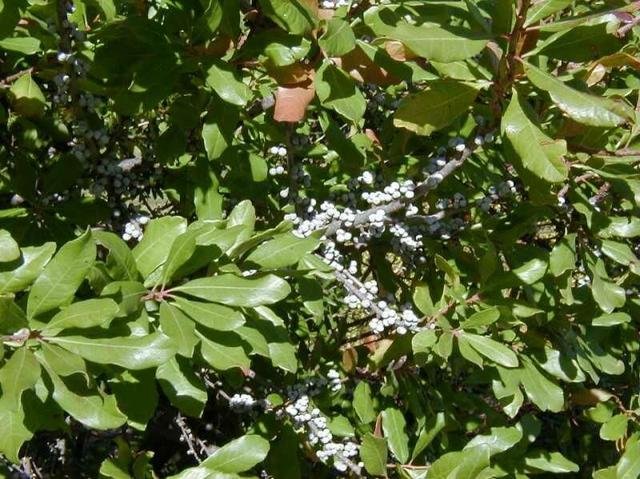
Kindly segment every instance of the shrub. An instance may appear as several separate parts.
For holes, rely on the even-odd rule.
[[[197,1],[17,0],[0,3],[0,374],[1,473],[6,477],[174,478],[309,477],[487,478],[538,475],[628,479],[640,476],[638,293],[639,182],[638,169],[638,3],[567,0],[512,1],[201,0]]]

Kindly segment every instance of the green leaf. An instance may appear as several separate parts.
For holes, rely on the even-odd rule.
[[[416,334],[412,339],[412,349],[415,356],[422,354],[426,355],[431,352],[438,339],[436,334],[434,330],[430,329],[424,329]]]
[[[0,332],[6,334],[11,334],[23,328],[28,328],[28,323],[24,312],[11,298],[0,296]]]
[[[577,473],[579,470],[579,466],[565,457],[559,452],[539,451],[535,453],[529,453],[525,459],[525,463],[527,466],[536,470],[554,473],[568,473],[572,472]]]
[[[558,385],[551,381],[528,359],[521,357],[523,366],[520,370],[520,379],[529,399],[544,411],[560,412],[564,406],[564,396],[563,391]]]
[[[262,34],[258,33],[254,38],[257,41],[264,42],[263,52],[272,64],[277,67],[288,66],[304,59],[309,52],[311,46],[311,42],[305,38],[284,33],[280,31],[267,31]]]
[[[72,391],[67,385],[45,362],[44,366],[54,387],[53,398],[60,406],[64,410],[79,422],[90,428],[102,430],[118,428],[126,422],[126,417],[116,408],[115,396],[107,396],[103,397],[98,391],[85,388],[78,386]]]
[[[613,100],[599,97],[578,91],[566,85],[560,80],[529,64],[525,64],[525,70],[528,78],[535,86],[548,93],[555,104],[568,116],[577,122],[594,127],[615,127],[624,122],[625,118],[620,114],[621,106]]]
[[[238,367],[246,369],[250,367],[250,360],[245,351],[242,340],[235,334],[228,332],[216,332],[212,340],[199,333],[196,333],[201,340],[201,353],[204,360],[217,370],[226,370]]]
[[[426,89],[418,93],[410,95],[402,100],[394,116],[394,126],[407,129],[417,134],[427,136],[449,125],[457,118],[468,110],[478,94],[478,89],[474,86],[454,80],[437,80],[428,83]]]
[[[534,123],[527,112],[530,108],[522,103],[516,90],[514,89],[511,101],[502,119],[501,126],[502,132],[508,139],[521,161],[523,168],[542,180],[553,182],[563,182],[567,177],[567,168],[563,161],[563,156],[567,153],[565,140],[553,140],[542,132]]]
[[[96,253],[96,246],[89,230],[80,237],[63,245],[55,256],[47,265],[31,288],[27,303],[27,317],[32,318],[38,315],[49,311],[69,302],[73,297],[78,288],[84,280],[95,259]]]
[[[289,33],[295,35],[301,35],[311,30],[316,25],[317,20],[310,8],[306,6],[304,2],[300,0],[260,0],[260,5],[264,14],[276,23],[280,28]]]
[[[26,117],[38,117],[42,116],[46,107],[46,98],[37,84],[33,79],[30,72],[21,76],[14,82],[9,90],[10,96],[12,100],[14,110],[19,114]]]
[[[363,116],[366,109],[366,102],[364,97],[356,85],[353,79],[343,71],[339,69],[329,62],[325,61],[316,73],[315,82],[316,92],[323,106],[332,109],[352,122],[358,122]]]
[[[241,225],[247,227],[252,233],[255,227],[256,215],[255,209],[249,200],[243,200],[234,207],[227,220],[227,229],[231,229],[232,227]]]
[[[479,328],[490,325],[499,319],[500,315],[500,311],[495,307],[483,310],[482,310],[475,313],[461,323],[461,327],[466,330],[471,329]]]
[[[10,262],[20,258],[20,249],[17,243],[11,236],[9,232],[5,230],[0,230],[0,262]]]
[[[163,267],[161,282],[163,286],[170,282],[174,277],[176,271],[188,261],[194,253],[196,249],[196,232],[188,231],[175,238]]]
[[[36,352],[36,357],[43,361],[59,376],[70,376],[74,374],[79,374],[83,376],[87,385],[91,383],[85,362],[81,357],[70,352],[56,345],[43,341],[40,346],[40,351]]]
[[[173,340],[177,348],[177,353],[185,357],[189,358],[193,356],[194,349],[199,341],[195,334],[195,323],[179,309],[166,302],[162,302],[160,306],[160,325],[162,330],[167,336]]]
[[[173,357],[176,347],[172,340],[160,332],[156,332],[145,336],[137,336],[106,338],[87,338],[79,336],[69,336],[50,338],[50,342],[57,344],[71,352],[79,355],[89,361],[101,364],[114,364],[127,369],[140,370],[158,366]]]
[[[626,435],[629,419],[625,414],[618,414],[614,416],[601,426],[599,433],[601,439],[611,441],[616,441]]]
[[[616,479],[636,479],[640,474],[640,441],[636,441],[632,443],[628,442],[625,451],[617,465],[615,471],[616,475]]]
[[[387,408],[382,413],[382,427],[390,449],[392,453],[400,463],[406,463],[409,457],[409,452],[408,443],[409,439],[405,431],[406,423],[403,413],[399,410],[394,408]]]
[[[203,411],[208,398],[206,389],[201,379],[196,376],[189,364],[177,357],[175,357],[160,365],[156,371],[156,376],[164,393],[172,404],[185,414],[194,417],[200,417]]]
[[[168,216],[151,220],[146,227],[143,238],[132,251],[134,257],[139,271],[146,278],[155,270],[166,261],[175,238],[186,231],[186,220],[180,217]]]
[[[0,370],[0,386],[2,389],[2,395],[0,398],[0,410],[17,410],[21,408],[21,398],[24,391],[32,388],[40,377],[41,371],[39,363],[32,352],[23,347],[14,352],[10,359],[4,364]]]
[[[626,313],[619,312],[615,313],[606,314],[599,316],[593,319],[591,324],[594,326],[605,327],[609,327],[621,324],[626,324],[631,322],[631,317]]]
[[[274,269],[283,268],[295,264],[307,254],[313,251],[318,245],[320,240],[312,237],[300,238],[291,233],[286,233],[276,236],[271,240],[261,244],[245,259],[267,269]]]
[[[624,289],[608,279],[602,278],[595,273],[592,278],[592,286],[591,291],[596,302],[605,313],[611,313],[615,309],[624,306],[626,299],[626,295]]]
[[[125,242],[116,234],[109,232],[96,230],[92,233],[96,242],[109,250],[106,262],[108,270],[114,279],[121,280],[138,281],[140,277],[133,254]]]
[[[445,454],[432,463],[429,469],[429,479],[473,479],[477,478],[482,470],[489,466],[490,448],[484,445],[482,445],[459,451]]]
[[[551,252],[549,262],[551,273],[556,277],[560,276],[566,271],[572,271],[575,267],[576,257],[575,253],[576,249],[575,246],[576,234],[568,234],[558,241]]]
[[[463,60],[473,57],[482,51],[487,43],[487,39],[477,37],[470,31],[454,27],[443,28],[429,23],[418,26],[402,22],[389,31],[386,36],[401,42],[417,55],[432,61],[447,63]]]
[[[508,347],[490,338],[465,332],[462,335],[477,352],[496,363],[509,368],[517,367],[519,363],[517,355]]]
[[[156,386],[156,383],[153,371],[145,370],[147,371],[123,371],[115,377],[109,380],[109,386],[115,397],[117,402],[117,407],[127,418],[127,424],[139,431],[144,431],[148,423],[153,417],[157,407],[159,397]]]
[[[543,0],[534,4],[527,13],[527,18],[524,24],[525,28],[564,9],[572,4],[574,0]]]
[[[20,448],[24,443],[32,438],[33,434],[25,424],[25,413],[23,409],[19,408],[14,410],[6,408],[0,408],[0,422],[2,425],[2,433],[0,436],[0,452],[11,461],[16,464],[20,462],[19,453]]]
[[[489,434],[476,436],[466,444],[464,449],[467,449],[482,445],[489,448],[489,453],[491,456],[508,450],[515,446],[522,439],[523,435],[522,431],[516,427],[492,427]]]
[[[383,475],[386,476],[386,468],[388,453],[387,448],[387,444],[384,438],[377,437],[369,433],[368,432],[363,438],[360,448],[360,456],[368,473],[377,476]]]
[[[620,264],[627,266],[633,263],[636,264],[640,262],[631,249],[627,244],[605,239],[606,240],[602,240],[601,249],[602,253]]]
[[[241,312],[228,307],[216,304],[188,300],[180,297],[174,297],[175,305],[193,320],[206,327],[217,330],[224,331],[233,331],[244,324],[245,320]]]
[[[328,20],[324,33],[318,40],[320,46],[329,57],[338,57],[344,55],[354,49],[356,45],[356,38],[348,22],[340,18],[334,17]]]
[[[64,308],[51,319],[42,329],[43,336],[54,336],[64,329],[77,328],[89,328],[106,325],[116,316],[119,310],[119,306],[111,299],[91,299],[74,303],[69,306]]]
[[[28,55],[32,55],[40,50],[40,40],[32,37],[16,37],[12,38],[5,38],[0,41],[0,49],[22,53]]]
[[[239,120],[239,110],[228,105],[228,104],[219,100],[217,101],[219,109],[209,112],[205,118],[202,130],[202,137],[209,161],[218,160],[226,150],[232,143],[234,131]],[[224,107],[224,114],[220,111]]]
[[[54,242],[49,242],[37,247],[28,247],[22,248],[22,258],[20,266],[10,271],[0,272],[0,293],[11,293],[21,291],[30,285],[40,274],[55,252],[56,246]]]
[[[197,279],[172,289],[173,292],[180,292],[203,300],[235,306],[249,307],[276,303],[288,296],[291,290],[287,282],[276,276],[269,274],[251,279],[243,278],[230,274],[223,274],[218,276]]]
[[[375,421],[377,415],[375,411],[370,385],[364,381],[359,381],[355,389],[353,395],[353,407],[361,422],[365,424]]]
[[[246,435],[233,440],[218,449],[203,462],[200,466],[212,471],[216,471],[226,473],[238,473],[247,471],[264,460],[269,450],[269,442],[263,438],[257,435]]]
[[[252,97],[252,91],[242,81],[238,79],[235,71],[231,69],[228,65],[220,61],[215,61],[209,68],[207,72],[206,84],[215,91],[222,100],[228,103],[239,106],[245,106]]]

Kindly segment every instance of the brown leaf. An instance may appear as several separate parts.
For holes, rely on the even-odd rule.
[[[392,40],[385,42],[384,47],[389,56],[395,60],[400,61],[406,61],[411,60],[417,57],[410,49],[406,48],[404,44],[399,41]]]
[[[275,99],[274,120],[280,122],[297,122],[305,118],[306,108],[313,99],[315,95],[315,91],[312,80],[305,83],[292,86],[279,86],[276,92]]]
[[[355,79],[360,82],[377,84],[378,85],[388,85],[400,83],[400,79],[396,77],[377,65],[373,60],[371,60],[361,48],[357,47],[348,53],[339,58],[334,60],[338,66],[348,73]]]
[[[318,18],[322,20],[328,20],[334,17],[335,11],[332,9],[319,9],[318,14]]]
[[[280,85],[287,85],[291,86],[306,82],[313,79],[314,71],[311,67],[300,63],[295,63],[290,65],[279,67],[275,67],[269,64],[265,64],[269,74]]]

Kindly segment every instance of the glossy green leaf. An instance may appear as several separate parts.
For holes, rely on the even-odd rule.
[[[119,310],[117,303],[111,299],[92,299],[74,303],[64,308],[58,313],[46,324],[42,330],[43,336],[54,336],[64,329],[79,328],[90,328],[100,326],[106,326],[115,317]]]
[[[0,398],[0,410],[16,410],[21,408],[21,398],[24,391],[32,388],[40,377],[41,371],[39,363],[31,351],[23,347],[15,351],[9,360],[4,364],[0,370],[0,386],[2,389],[2,395]]]
[[[243,325],[245,321],[241,312],[228,307],[212,303],[208,303],[197,301],[193,301],[178,297],[175,297],[175,305],[181,310],[190,318],[206,327],[217,330],[224,331],[232,331]]]
[[[173,341],[163,334],[157,332],[144,336],[138,336],[107,338],[87,338],[79,336],[69,336],[50,338],[50,342],[58,345],[71,352],[79,355],[89,361],[101,364],[114,364],[128,369],[139,370],[158,366],[173,357],[176,351],[176,347]]]
[[[524,26],[526,27],[534,24],[566,8],[572,4],[573,0],[543,0],[534,4],[527,13],[527,17]]]
[[[10,460],[15,463],[19,463],[19,452],[21,447],[24,443],[32,438],[33,433],[25,424],[25,412],[20,408],[14,410],[6,408],[0,408],[0,421],[3,425],[2,430],[3,432],[0,436],[0,452]]]
[[[78,421],[88,427],[101,430],[112,429],[119,427],[126,422],[126,417],[116,408],[115,396],[103,396],[96,390],[91,390],[78,385],[72,390],[50,367],[45,366],[49,377],[53,385],[53,399],[69,414]]]
[[[256,465],[264,460],[269,450],[269,442],[260,436],[251,434],[233,440],[218,449],[203,462],[201,466],[210,470],[228,473],[238,473],[248,471]]]
[[[406,426],[406,422],[403,414],[400,410],[393,408],[386,408],[382,413],[382,427],[391,452],[400,463],[406,463],[409,457],[409,452],[408,443],[409,439],[405,430]]]
[[[196,234],[193,232],[186,232],[176,238],[172,245],[166,260],[163,266],[161,284],[165,285],[173,279],[177,270],[189,260],[196,250]]]
[[[489,466],[490,448],[484,445],[480,445],[461,451],[444,454],[431,464],[429,471],[430,479],[446,479],[450,478],[467,479],[477,478],[482,470]]]
[[[523,367],[520,371],[520,379],[529,399],[542,410],[548,410],[554,412],[558,412],[562,410],[564,406],[564,396],[563,391],[558,385],[551,381],[529,360],[522,358]]]
[[[311,8],[302,0],[260,0],[260,4],[265,14],[281,28],[285,31],[295,35],[299,35],[310,31],[315,25],[317,21]]]
[[[592,287],[591,291],[596,302],[605,313],[611,313],[615,309],[624,306],[626,299],[625,289],[607,279],[601,278],[597,274],[592,277]]]
[[[453,27],[443,28],[434,24],[413,25],[406,23],[401,23],[388,32],[387,36],[401,42],[416,54],[429,60],[440,62],[452,62],[467,59],[481,52],[487,43],[487,39],[479,38],[472,33],[463,29]]]
[[[227,65],[216,60],[209,68],[207,72],[206,84],[216,92],[222,100],[233,105],[242,106],[246,105],[252,96],[251,90],[241,81],[237,77],[234,71]]]
[[[356,44],[356,38],[349,23],[342,19],[334,17],[327,22],[324,33],[318,40],[320,46],[328,56],[339,57],[349,52],[355,48]]]
[[[43,360],[57,375],[65,377],[75,374],[79,374],[83,376],[87,384],[91,383],[89,375],[85,361],[81,357],[66,350],[54,344],[50,344],[47,342],[42,342],[40,349],[35,355]]]
[[[144,237],[132,251],[134,257],[139,271],[146,278],[157,268],[165,262],[168,256],[175,238],[186,231],[186,219],[179,217],[168,216],[151,220],[145,228]]]
[[[538,471],[542,471],[559,474],[572,472],[576,473],[580,470],[579,466],[565,457],[559,452],[538,451],[538,452],[528,454],[525,460],[525,465]]]
[[[20,257],[20,249],[17,243],[11,236],[9,232],[5,230],[0,230],[0,262],[10,262],[15,260]]]
[[[462,322],[461,327],[466,330],[471,329],[479,328],[490,325],[497,321],[500,317],[500,313],[498,309],[494,307],[479,311],[473,314],[466,319]]]
[[[199,333],[197,334],[201,340],[200,346],[202,356],[207,363],[217,370],[226,370],[234,368],[250,368],[250,360],[243,346],[243,342],[239,336],[229,332],[218,332],[210,339]]]
[[[349,77],[346,73],[328,62],[324,62],[316,73],[315,82],[316,92],[321,103],[326,107],[332,109],[352,122],[356,122],[360,120],[364,114],[366,109],[366,101],[353,79]]]
[[[377,415],[374,406],[370,384],[364,381],[359,382],[354,390],[353,397],[353,407],[361,422],[365,424],[375,421]]]
[[[629,419],[625,414],[618,414],[614,416],[601,426],[599,433],[600,438],[610,441],[616,441],[626,435]]]
[[[419,93],[409,96],[402,100],[394,116],[394,126],[407,129],[420,135],[428,135],[449,125],[457,118],[468,110],[478,94],[478,89],[473,85],[453,80],[438,80],[428,83],[427,88]]]
[[[636,440],[635,442],[628,444],[623,455],[622,456],[615,469],[616,479],[630,479],[637,478],[640,474],[640,442]]]
[[[568,116],[577,122],[596,127],[614,127],[624,122],[625,118],[621,111],[622,107],[612,100],[581,92],[568,86],[556,78],[529,64],[525,64],[525,70],[528,78],[535,86],[548,93],[555,104]]]
[[[14,109],[21,115],[28,117],[39,117],[43,115],[46,107],[46,99],[40,88],[33,78],[31,72],[22,75],[11,85],[9,92],[12,99]]]
[[[466,332],[463,335],[466,341],[479,353],[485,357],[505,367],[517,367],[519,363],[518,358],[512,349],[488,337],[473,334]]]
[[[20,265],[9,271],[4,271],[0,272],[0,293],[11,293],[23,290],[36,280],[55,252],[56,246],[54,242],[49,242],[37,247],[26,247],[21,249],[22,256]]]
[[[528,107],[525,107],[517,92],[513,89],[513,95],[508,107],[502,119],[501,128],[503,134],[507,137],[513,148],[518,155],[524,169],[540,179],[553,183],[564,181],[567,176],[567,168],[563,161],[563,157],[566,153],[566,144],[564,140],[553,140],[544,133],[534,122],[527,113]]]
[[[27,303],[27,316],[31,318],[56,308],[69,302],[73,297],[76,291],[85,278],[95,259],[96,253],[96,246],[89,230],[80,237],[64,244],[38,277],[31,289]]]
[[[554,276],[558,277],[566,271],[573,270],[575,267],[576,258],[575,251],[576,234],[568,234],[561,239],[554,247],[550,255],[549,262],[550,270]]]
[[[315,249],[319,245],[319,240],[312,237],[300,238],[291,233],[285,233],[275,236],[273,239],[261,244],[247,257],[247,261],[255,263],[265,269],[275,269],[282,268],[297,263],[304,256]]]
[[[113,233],[96,230],[92,233],[95,240],[99,245],[103,246],[109,250],[106,263],[114,279],[129,281],[135,281],[139,280],[139,274],[134,256],[128,246],[120,237]]]
[[[464,446],[467,449],[482,445],[489,448],[489,454],[493,455],[504,452],[514,447],[522,439],[523,435],[522,431],[515,427],[496,427],[491,429],[489,434],[476,436]]]
[[[386,475],[388,453],[386,440],[383,438],[375,436],[369,433],[364,436],[360,448],[360,456],[368,473],[375,476]]]
[[[160,365],[156,371],[156,377],[164,393],[168,398],[170,402],[185,414],[195,417],[200,417],[203,411],[208,398],[207,392],[202,380],[195,375],[189,364],[175,357]]]
[[[166,302],[162,302],[160,306],[160,326],[163,333],[173,340],[177,348],[177,354],[184,356],[189,358],[193,356],[194,349],[199,340],[195,334],[195,323],[179,309],[172,305]]]
[[[234,306],[240,306],[247,307],[272,304],[284,299],[291,291],[289,285],[282,279],[274,275],[266,275],[251,279],[239,277],[232,274],[223,274],[221,275],[193,280],[183,285],[173,288],[172,291],[179,292],[204,300]]]

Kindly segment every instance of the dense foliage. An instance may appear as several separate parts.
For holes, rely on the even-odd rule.
[[[0,477],[87,478],[387,477],[441,479],[553,476],[628,479],[640,477],[639,201],[640,3],[617,0],[126,0],[0,0]]]

